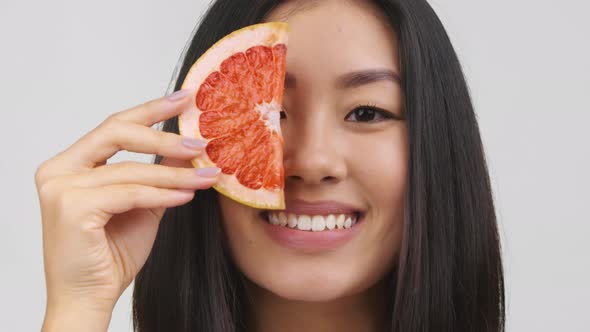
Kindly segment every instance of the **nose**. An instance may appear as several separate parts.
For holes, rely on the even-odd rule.
[[[347,168],[342,147],[338,145],[339,138],[334,127],[329,122],[326,116],[316,111],[313,116],[286,124],[283,131],[284,141],[284,159],[285,179],[286,183],[316,185],[324,183],[338,183],[347,176]]]

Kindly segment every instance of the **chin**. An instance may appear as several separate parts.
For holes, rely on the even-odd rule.
[[[311,285],[294,280],[287,282],[279,283],[273,280],[268,282],[267,285],[257,285],[265,290],[274,294],[279,297],[293,301],[310,302],[330,302],[351,295],[355,295],[351,291],[350,287],[346,287],[345,285],[334,284],[328,285],[320,283],[316,283]]]
[[[293,301],[312,302],[329,302],[359,293],[371,286],[372,282],[368,280],[363,280],[363,276],[358,275],[354,273],[354,269],[346,268],[343,269],[331,268],[325,265],[312,267],[309,263],[298,266],[292,261],[288,264],[280,264],[268,270],[267,269],[259,268],[254,271],[244,271],[247,278],[259,290],[271,293],[279,297]]]

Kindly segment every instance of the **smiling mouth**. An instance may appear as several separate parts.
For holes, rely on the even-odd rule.
[[[263,211],[258,215],[262,220],[275,226],[290,228],[305,231],[315,232],[350,229],[359,223],[364,220],[364,214],[358,211],[343,213],[319,214],[309,215],[311,214],[300,214],[290,213],[283,211]]]

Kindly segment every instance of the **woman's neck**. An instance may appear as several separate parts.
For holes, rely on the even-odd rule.
[[[248,332],[271,332],[280,331],[284,332],[297,331],[315,332],[320,331],[325,332],[370,331],[383,331],[389,323],[387,309],[387,293],[384,280],[364,292],[329,302],[308,302],[294,301],[282,298],[248,281],[246,287],[252,302],[249,314]]]

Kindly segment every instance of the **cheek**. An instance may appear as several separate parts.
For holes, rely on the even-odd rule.
[[[256,245],[257,240],[255,234],[253,233],[254,227],[253,222],[257,221],[249,217],[251,214],[248,208],[220,194],[218,195],[224,232],[224,239],[235,262],[242,258],[236,256],[236,253],[250,252]]]
[[[399,124],[398,126],[377,134],[369,134],[365,136],[357,135],[349,140],[348,160],[350,176],[362,189],[361,193],[365,194],[368,202],[374,208],[381,210],[392,210],[392,204],[399,204],[404,195],[406,187],[408,156],[407,135],[405,125]]]
[[[367,253],[372,253],[366,257],[376,258],[371,265],[379,265],[396,259],[401,246],[404,216],[405,195],[407,187],[408,149],[406,123],[399,123],[399,127],[393,127],[389,130],[378,134],[372,134],[361,137],[357,136],[350,142],[349,169],[351,179],[353,179],[369,208],[367,233],[363,246]]]

